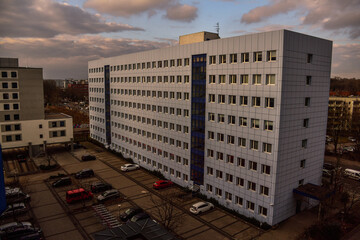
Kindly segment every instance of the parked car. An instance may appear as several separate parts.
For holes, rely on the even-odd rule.
[[[67,186],[72,184],[72,181],[70,177],[65,177],[61,178],[54,182],[52,184],[53,187],[58,187]]]
[[[324,169],[332,171],[335,169],[335,165],[334,167],[331,163],[324,163],[323,165],[323,169]]]
[[[325,177],[331,177],[332,175],[332,171],[331,170],[323,169],[322,172],[322,176]]]
[[[190,209],[190,212],[197,215],[201,213],[205,212],[214,208],[214,205],[212,203],[208,202],[197,202],[199,203],[195,203]]]
[[[75,202],[83,200],[88,200],[93,198],[93,195],[91,191],[87,191],[82,188],[77,189],[71,190],[66,192],[66,200],[68,204]]]
[[[352,142],[356,142],[356,138],[350,136],[349,138],[348,136],[348,140]]]
[[[355,180],[360,180],[360,171],[359,171],[352,169],[345,169],[344,172],[344,176]]]
[[[79,179],[86,178],[94,176],[94,171],[91,169],[82,169],[82,170],[78,172],[75,174],[75,178]]]
[[[108,190],[112,189],[112,185],[111,185],[107,183],[99,182],[95,182],[97,183],[92,183],[90,186],[91,191],[94,193],[102,192]]]
[[[16,156],[18,162],[26,162],[27,159],[25,155],[21,154],[20,154]]]
[[[20,240],[30,239],[34,240],[35,239],[41,239],[42,235],[42,233],[41,229],[33,227],[30,222],[29,224],[31,225],[25,225],[21,223],[14,223],[17,224],[5,230],[0,231],[0,239],[22,239]]]
[[[130,171],[138,169],[140,169],[140,166],[137,164],[126,164],[122,166],[121,165],[121,170],[124,171]]]
[[[120,197],[120,192],[116,189],[110,189],[112,190],[108,190],[103,193],[97,197],[97,200],[100,202],[104,202],[111,199],[115,199]]]
[[[136,208],[129,208],[119,216],[122,221],[125,222],[127,221],[137,214],[141,213],[144,211],[140,208],[134,207]]]
[[[0,226],[0,231],[4,231],[5,232],[9,230],[18,228],[23,227],[32,227],[32,224],[29,222],[11,222]]]
[[[173,186],[174,183],[172,181],[168,180],[158,180],[160,181],[156,181],[153,185],[153,188],[156,189],[161,189]]]
[[[347,146],[343,147],[343,152],[354,152],[355,148],[354,146]]]
[[[25,213],[29,210],[28,209],[24,203],[15,203],[8,205],[8,206],[5,211],[1,214],[0,218],[4,218],[9,217],[15,215],[20,215]]]
[[[30,195],[27,194],[23,192],[22,191],[20,188],[6,188],[5,191],[6,198],[7,204],[15,203],[20,202],[25,202],[30,201]]]
[[[150,217],[147,213],[143,212],[139,213],[134,216],[129,220],[128,221],[134,222],[141,221],[139,220],[150,218]]]
[[[83,161],[87,161],[96,160],[96,156],[90,155],[83,155],[81,159]]]

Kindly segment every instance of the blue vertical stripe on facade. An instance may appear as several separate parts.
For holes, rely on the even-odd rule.
[[[110,147],[111,143],[111,117],[110,110],[111,112],[110,105],[110,67],[109,65],[105,65],[104,68],[105,72],[104,70],[105,96],[105,110],[106,128],[106,142]]]

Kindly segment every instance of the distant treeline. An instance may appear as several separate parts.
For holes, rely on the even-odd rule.
[[[359,92],[360,90],[360,79],[356,79],[354,78],[350,79],[344,78],[331,78],[330,87],[330,91],[348,91],[355,94],[351,94],[353,95],[357,95],[354,93]]]

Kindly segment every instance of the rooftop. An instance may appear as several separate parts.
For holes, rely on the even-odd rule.
[[[63,113],[45,113],[45,118],[46,120],[53,119],[61,119],[66,118],[70,118],[72,117],[68,115]]]

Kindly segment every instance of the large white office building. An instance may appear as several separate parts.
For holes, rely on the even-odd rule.
[[[293,190],[302,184],[311,183],[319,185],[321,181],[326,129],[332,49],[332,42],[322,39],[286,30],[280,30],[221,39],[215,34],[204,32],[180,37],[180,45],[171,47],[90,61],[88,65],[90,112],[90,132],[92,138],[132,159],[144,168],[160,171],[167,178],[182,186],[199,185],[201,193],[218,200],[221,204],[242,214],[273,225],[293,215],[301,208],[294,197]]]

